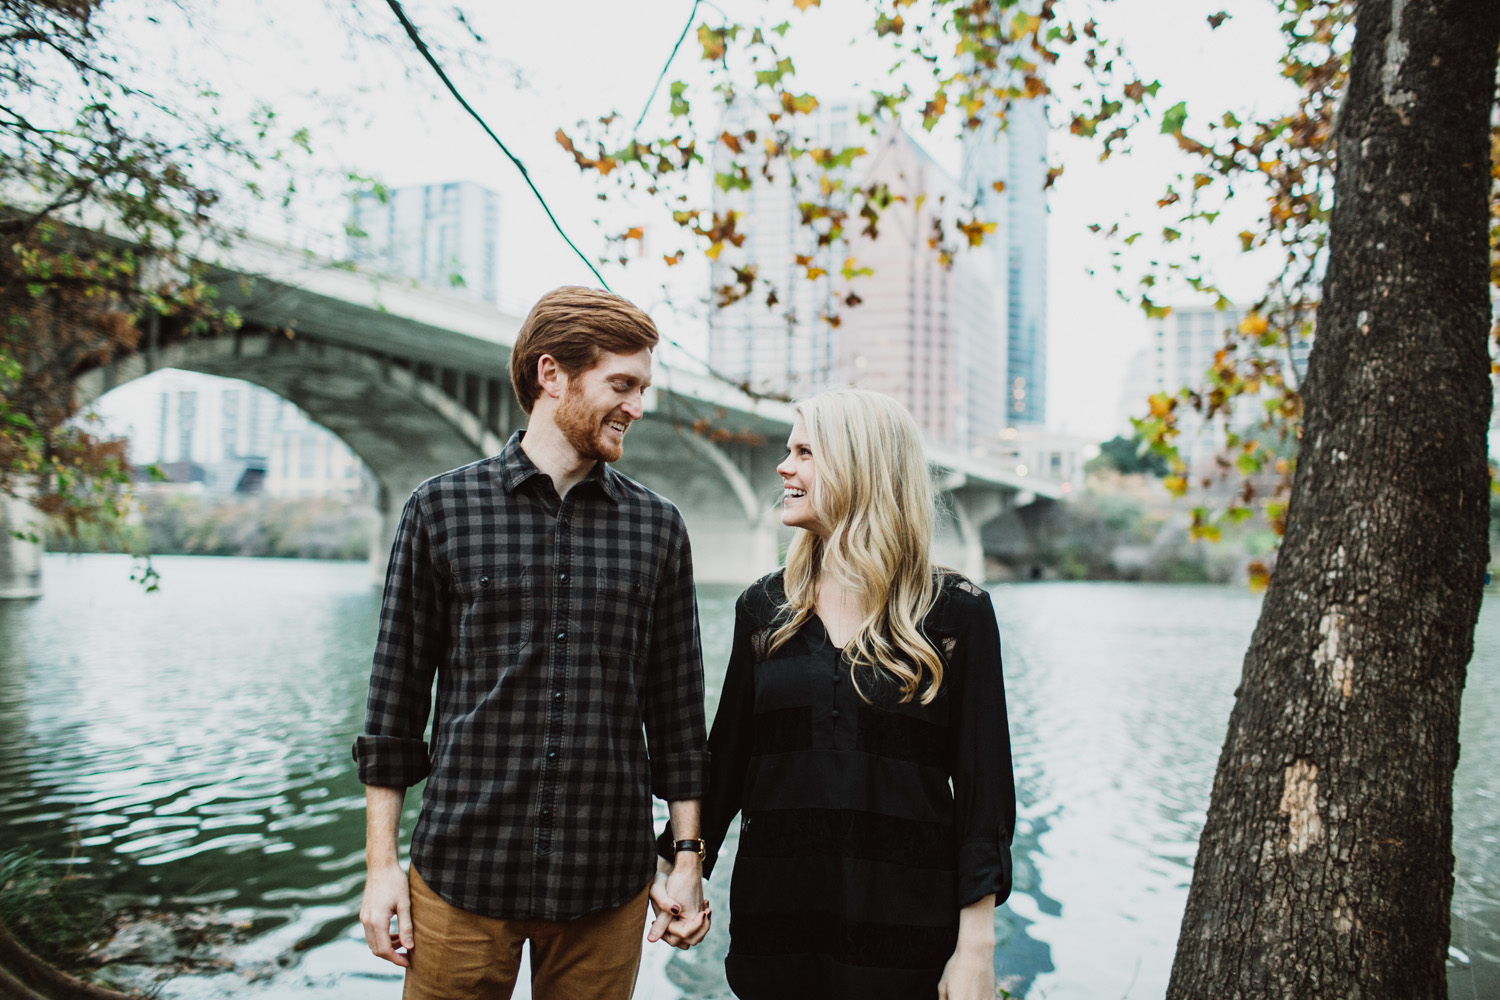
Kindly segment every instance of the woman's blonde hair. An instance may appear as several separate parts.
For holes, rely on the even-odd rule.
[[[830,529],[826,539],[811,531],[797,531],[787,554],[784,576],[786,599],[779,625],[770,636],[769,649],[777,649],[814,615],[819,577],[824,574],[858,599],[864,615],[846,649],[856,687],[861,666],[883,671],[898,681],[904,703],[918,696],[924,705],[935,699],[943,679],[943,660],[922,632],[921,622],[938,596],[930,554],[934,520],[933,497],[923,444],[916,423],[906,408],[890,396],[855,388],[835,388],[795,404],[811,444],[816,483],[808,499],[821,523]]]

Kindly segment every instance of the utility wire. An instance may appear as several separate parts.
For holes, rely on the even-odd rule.
[[[386,0],[389,6],[420,53],[459,103],[479,124],[518,170],[559,234],[590,270],[606,291],[613,291],[594,265],[566,234],[543,197],[531,179],[525,166],[506,146],[480,115],[465,99],[431,53],[415,27],[405,14],[398,0]]]
[[[531,180],[524,164],[513,154],[479,114],[465,99],[433,56],[415,27],[405,14],[398,0],[386,0],[389,6],[420,53],[460,104],[478,123],[519,171],[559,234],[584,263],[607,291],[612,291],[602,275],[566,234],[543,197]],[[698,357],[674,339],[663,336],[663,340],[679,350],[685,356],[703,366],[710,377],[739,389],[752,399],[777,398],[772,394],[763,394],[750,389],[746,382],[721,373],[704,359]],[[691,27],[695,13],[702,0],[695,0],[689,19],[660,74],[635,127],[640,125],[675,55]]]
[[[688,19],[668,58],[656,80],[646,101],[641,113],[632,129],[632,140],[639,129],[649,109],[670,66],[693,24],[697,10],[702,0],[694,0]]]

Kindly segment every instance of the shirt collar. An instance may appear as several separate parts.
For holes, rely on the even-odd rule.
[[[507,493],[513,493],[523,483],[534,476],[543,475],[520,445],[526,431],[520,429],[514,433],[498,456],[500,478]],[[608,498],[618,505],[621,501],[620,474],[605,461],[598,461],[579,483],[596,482]]]

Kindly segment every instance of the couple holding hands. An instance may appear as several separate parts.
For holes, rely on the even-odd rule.
[[[406,1000],[511,997],[526,942],[537,1000],[630,998],[638,971],[648,904],[657,913],[645,937],[689,948],[711,931],[713,912],[703,890],[732,820],[742,817],[732,879],[727,980],[739,998],[993,998],[994,907],[1009,894],[1015,805],[997,623],[987,592],[930,562],[934,503],[918,427],[900,403],[874,392],[837,388],[800,402],[781,465],[783,523],[795,529],[784,568],[757,581],[738,598],[732,649],[712,730],[705,740],[704,686],[689,538],[676,507],[613,469],[649,384],[657,330],[645,312],[609,292],[561,287],[539,300],[517,335],[509,371],[529,423],[498,454],[419,485],[402,512],[387,572],[364,731],[353,748],[367,800],[367,878],[360,916],[372,952],[404,968]],[[427,780],[406,872],[399,863],[399,823],[406,788]],[[667,801],[670,822],[653,843],[651,796]]]

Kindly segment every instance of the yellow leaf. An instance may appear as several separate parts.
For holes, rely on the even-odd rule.
[[[1012,20],[1011,29],[1011,39],[1018,39],[1026,35],[1035,33],[1041,27],[1042,21],[1040,17],[1023,12],[1019,10]]]
[[[991,183],[991,187],[998,193],[1003,193],[1006,188],[1006,182],[1003,180],[998,180]]]
[[[1186,494],[1188,486],[1185,476],[1168,476],[1163,481],[1164,487],[1175,497],[1180,497]]]
[[[707,257],[712,260],[716,260],[722,251],[724,244],[722,240],[713,243],[712,246],[705,251]]]
[[[1247,566],[1247,572],[1249,589],[1254,593],[1262,592],[1267,588],[1270,578],[1270,572],[1265,563],[1259,560],[1250,562]]]
[[[1238,327],[1239,332],[1248,336],[1259,336],[1265,333],[1268,327],[1268,319],[1252,311]]]
[[[807,267],[806,276],[809,280],[814,280],[825,275],[827,271],[819,267]]]
[[[820,6],[821,0],[793,0],[793,5],[800,11],[805,11],[811,7],[815,7]]]
[[[621,239],[626,240],[634,239],[638,241],[643,239],[644,231],[643,227],[633,227],[622,235]]]
[[[1148,398],[1152,417],[1162,417],[1172,412],[1176,405],[1176,400],[1165,393],[1156,393]]]

